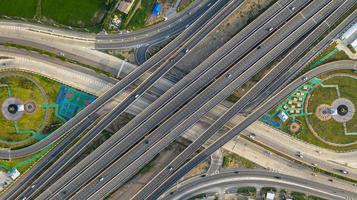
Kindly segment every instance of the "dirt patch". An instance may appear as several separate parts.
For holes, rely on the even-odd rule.
[[[190,54],[187,57],[176,66],[186,71],[190,71],[191,70],[202,62],[214,52],[218,49],[228,41],[241,30],[250,22],[256,18],[266,8],[276,0],[248,0],[241,4],[241,5],[236,12],[235,12],[230,16],[214,31],[210,33],[206,39],[201,42],[196,48],[192,49]]]
[[[120,199],[129,199],[134,195],[147,183],[157,174],[159,173],[161,169],[165,166],[183,150],[186,147],[181,144],[177,143],[173,143],[160,153],[149,165],[149,167],[146,167],[145,172],[141,171],[124,185],[118,189],[118,190],[111,194],[109,198],[107,198],[111,200]]]
[[[199,164],[198,166],[191,170],[188,174],[184,176],[183,180],[185,180],[191,178],[195,176],[201,175],[206,173],[209,167],[210,163],[210,159],[209,159],[204,162]]]

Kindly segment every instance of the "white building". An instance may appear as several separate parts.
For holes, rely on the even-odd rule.
[[[285,112],[284,113],[283,111],[278,114],[279,119],[283,121],[284,123],[288,118],[288,117]]]
[[[275,196],[275,193],[273,192],[267,192],[266,196],[266,200],[274,200]]]
[[[12,178],[10,179],[15,180],[19,175],[20,177],[20,173],[16,168],[14,169],[10,172],[8,172],[8,175]]]

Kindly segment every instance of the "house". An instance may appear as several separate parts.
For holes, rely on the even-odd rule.
[[[134,0],[121,0],[121,1],[117,9],[122,12],[126,14],[128,14],[132,7],[134,2]]]

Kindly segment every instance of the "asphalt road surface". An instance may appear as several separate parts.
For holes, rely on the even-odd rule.
[[[311,70],[300,77],[291,83],[282,90],[275,95],[258,108],[243,121],[213,143],[207,148],[201,152],[192,159],[187,162],[182,166],[170,166],[173,167],[169,169],[165,169],[168,174],[171,174],[169,178],[163,184],[158,187],[150,188],[146,188],[146,192],[149,191],[155,191],[152,193],[150,192],[144,195],[140,193],[132,199],[158,199],[160,195],[164,193],[168,189],[181,178],[181,177],[207,158],[218,149],[226,143],[235,137],[252,123],[276,105],[287,96],[308,80],[319,75],[332,71],[344,69],[349,70],[357,70],[357,61],[336,61]]]
[[[281,34],[277,34],[275,35],[279,35]],[[305,14],[307,14],[306,12]],[[285,34],[286,34],[286,33],[285,32]],[[282,37],[283,37],[283,36],[282,35]],[[244,69],[243,68],[243,70],[244,70]],[[116,150],[116,152],[117,152],[117,151]],[[96,169],[97,169],[97,168],[96,167]],[[67,193],[66,192],[66,194],[67,194]]]
[[[196,195],[204,193],[209,194],[224,193],[228,194],[232,193],[236,193],[239,187],[251,186],[260,188],[263,187],[274,187],[292,191],[298,191],[307,194],[317,196],[323,198],[337,200],[344,200],[348,199],[350,200],[357,199],[355,194],[348,191],[340,190],[325,184],[323,184],[301,178],[272,172],[256,170],[238,169],[236,170],[225,171],[219,174],[214,175],[201,178],[191,179],[182,183],[173,190],[169,191],[162,199],[178,200],[179,199],[188,199]]]
[[[176,62],[169,62],[161,68],[145,81],[118,106],[111,112],[99,122],[99,126],[97,126],[84,136],[78,145],[77,145],[68,152],[67,152],[63,158],[54,164],[52,168],[48,171],[47,175],[42,180],[42,185],[48,181],[50,181],[49,177],[55,177],[55,175],[61,171],[57,168],[62,168],[72,160],[79,154],[89,145],[91,141],[95,140],[98,135],[122,112],[133,102],[137,99],[137,95],[145,92],[157,80],[165,74],[169,70],[173,67]],[[179,36],[178,38],[181,42],[185,38],[191,37],[185,42],[189,44],[189,48],[193,48],[200,40],[206,36],[209,31],[216,27],[233,11],[237,8],[241,1],[236,1],[226,6],[227,9],[222,8],[220,4],[215,4],[211,6],[213,10],[208,10],[211,12],[217,12],[222,9],[221,14],[215,16],[215,20],[211,20],[213,23],[207,23],[207,19],[206,15],[201,16],[196,23],[189,27],[188,32],[184,37]],[[141,68],[144,66],[148,66],[153,63],[149,59],[149,64],[145,63]],[[33,183],[37,185],[36,190],[38,190],[41,188],[39,183]],[[184,55],[182,55],[175,59],[178,61],[184,57]],[[193,37],[194,33],[197,33],[197,37]],[[29,196],[26,192],[23,196]],[[181,49],[184,47],[180,47]]]

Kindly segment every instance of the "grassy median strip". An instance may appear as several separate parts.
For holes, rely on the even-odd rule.
[[[32,51],[38,53],[42,55],[45,55],[49,57],[58,59],[63,61],[82,66],[83,67],[87,68],[94,71],[99,74],[103,74],[109,77],[113,77],[111,73],[100,69],[97,67],[93,67],[93,66],[82,63],[79,62],[72,59],[67,58],[64,56],[58,55],[54,53],[40,49],[28,46],[17,44],[9,43],[5,43],[4,46],[7,47],[13,47],[19,49],[23,49],[28,51]]]
[[[240,137],[241,137],[273,153],[288,160],[302,165],[312,169],[315,173],[316,172],[330,176],[343,180],[348,181],[353,183],[357,183],[357,180],[342,176],[338,174],[333,173],[323,169],[317,168],[319,167],[314,167],[308,163],[297,160],[294,158],[286,154],[280,152],[266,145],[255,140],[250,139],[249,137],[241,134]]]

